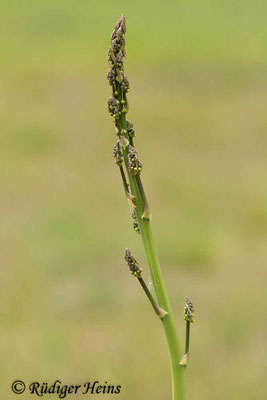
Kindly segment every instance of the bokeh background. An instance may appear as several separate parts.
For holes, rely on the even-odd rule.
[[[56,378],[69,385],[98,380],[122,385],[121,399],[171,399],[168,353],[162,329],[137,283],[129,274],[123,259],[124,247],[129,247],[147,271],[141,240],[131,228],[131,211],[124,197],[119,174],[111,156],[115,138],[113,123],[105,108],[110,89],[106,79],[109,37],[117,18],[125,11],[127,22],[127,73],[131,85],[129,119],[134,122],[137,134],[136,145],[144,166],[143,179],[153,213],[153,227],[164,274],[182,343],[184,339],[183,309],[185,296],[189,295],[195,303],[196,322],[192,329],[191,364],[187,371],[187,399],[209,400],[264,399],[267,368],[266,313],[267,214],[266,157],[267,135],[267,78],[266,74],[267,48],[266,2],[261,0],[122,1],[13,0],[1,2],[0,29],[1,74],[0,107],[1,143],[0,147],[1,207],[0,247],[1,259],[0,282],[1,316],[0,329],[1,375],[0,398],[13,399],[9,384],[15,379],[23,379],[28,384],[35,380],[53,383]],[[20,399],[29,399],[28,393]]]

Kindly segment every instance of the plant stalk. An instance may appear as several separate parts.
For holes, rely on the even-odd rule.
[[[139,186],[137,182],[136,177],[132,176],[127,167],[127,173],[130,185],[131,191],[136,200],[134,200],[136,207],[135,209],[141,233],[142,239],[149,268],[158,301],[160,306],[169,314],[161,320],[163,325],[164,330],[169,350],[172,375],[172,400],[185,400],[185,389],[184,376],[185,370],[179,363],[181,356],[181,352],[178,338],[170,304],[160,266],[151,228],[151,220],[142,217],[144,209],[143,208],[143,204],[142,193],[140,193]],[[125,114],[122,114],[120,118],[122,129],[125,129],[126,125],[126,121]],[[125,165],[128,163],[128,148],[123,150]]]
[[[161,319],[165,333],[169,351],[172,375],[172,400],[185,400],[184,369],[179,363],[181,356],[181,352],[173,316],[161,270],[151,229],[150,213],[147,201],[141,180],[139,176],[142,168],[138,169],[140,165],[136,159],[137,153],[133,147],[133,136],[127,133],[127,126],[126,115],[128,108],[127,98],[126,94],[129,88],[129,83],[124,73],[125,41],[124,37],[126,30],[124,14],[122,15],[115,26],[114,30],[111,37],[111,46],[109,52],[109,59],[110,69],[108,75],[109,82],[112,87],[112,95],[108,102],[108,107],[109,111],[114,118],[116,128],[122,144],[122,153],[124,164],[128,179],[131,197],[131,203],[135,208],[135,213],[137,218],[149,268],[156,294],[159,307],[169,313]],[[131,152],[135,151],[134,156],[135,166],[129,165],[129,146]],[[124,189],[128,188],[124,173],[120,167],[124,186]]]
[[[137,182],[127,169],[128,176],[132,193],[135,197],[136,213],[141,233],[146,256],[150,272],[158,301],[160,307],[164,309],[168,314],[161,320],[163,325],[164,330],[168,345],[170,358],[172,375],[172,400],[184,400],[185,398],[184,368],[179,363],[181,356],[181,351],[175,325],[169,300],[162,274],[159,262],[151,228],[151,221],[148,219],[142,218],[143,211],[141,194],[138,188]],[[127,150],[123,151],[125,161],[127,161]],[[125,123],[124,115],[121,119],[122,127]]]
[[[185,354],[188,354],[189,355],[190,339],[190,322],[188,321],[186,321],[186,334],[185,349]]]
[[[171,308],[166,289],[161,270],[155,246],[151,229],[151,224],[150,220],[144,219],[140,222],[142,227],[141,232],[146,255],[149,266],[152,279],[155,289],[159,304],[164,310],[168,312],[165,318],[161,319],[167,341],[169,350],[172,374],[172,400],[184,400],[185,394],[184,373],[185,371],[183,367],[179,365],[179,361],[181,358],[181,352]]]
[[[142,277],[138,277],[138,280],[144,291],[155,312],[160,319],[162,319],[166,317],[167,313],[166,311],[159,307],[152,294],[148,288],[145,282]]]

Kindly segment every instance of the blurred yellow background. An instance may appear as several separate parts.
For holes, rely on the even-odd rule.
[[[0,250],[1,258],[0,283],[1,315],[0,328],[1,378],[0,393],[2,399],[14,399],[9,386],[14,379],[22,379],[28,384],[35,380],[53,383],[56,378],[71,385],[96,380],[122,385],[121,399],[148,399],[159,400],[171,398],[169,361],[163,331],[137,282],[130,275],[123,259],[124,248],[128,246],[147,271],[141,240],[132,230],[131,211],[125,200],[118,170],[112,158],[112,148],[116,138],[112,120],[107,113],[106,103],[110,90],[106,79],[109,38],[118,17],[125,12],[127,25],[126,44],[127,55],[126,72],[130,80],[129,117],[137,131],[136,146],[143,164],[143,180],[153,213],[153,227],[159,254],[182,345],[184,341],[183,305],[186,294],[192,298],[196,309],[196,322],[192,328],[191,361],[187,371],[187,398],[193,400],[237,400],[264,399],[267,368],[266,315],[267,209],[266,158],[267,132],[267,78],[266,74],[267,46],[266,2],[259,0],[124,1],[13,0],[1,2],[0,30],[1,74],[0,105],[1,143],[0,147],[1,207]],[[29,400],[29,393],[20,397]]]

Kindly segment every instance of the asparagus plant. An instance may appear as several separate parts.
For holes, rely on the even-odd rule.
[[[190,336],[190,326],[194,321],[194,307],[192,301],[191,301],[188,296],[186,299],[186,303],[184,309],[184,319],[186,322],[186,326],[185,345],[185,352],[180,362],[180,365],[185,366],[187,366],[189,358],[189,354]]]
[[[125,194],[128,201],[133,210],[132,216],[134,230],[141,235],[152,281],[155,292],[155,297],[153,296],[142,277],[142,269],[129,250],[125,250],[125,259],[131,272],[138,280],[153,308],[162,323],[165,333],[169,350],[172,375],[172,400],[184,400],[185,394],[184,373],[188,362],[190,325],[193,320],[193,306],[191,301],[187,299],[184,315],[186,322],[186,344],[185,353],[183,357],[181,352],[173,316],[161,270],[151,228],[151,214],[149,204],[141,181],[142,165],[134,144],[135,132],[133,124],[127,119],[128,105],[127,95],[129,90],[129,81],[124,71],[125,49],[125,38],[126,28],[124,15],[122,15],[117,22],[111,36],[111,45],[108,53],[109,69],[107,78],[112,90],[108,103],[108,110],[113,118],[118,138],[114,146],[113,155],[119,168]]]

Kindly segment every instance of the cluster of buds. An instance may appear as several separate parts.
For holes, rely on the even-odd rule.
[[[125,19],[124,15],[122,15],[117,22],[113,31],[111,35],[111,46],[108,53],[108,59],[110,63],[111,68],[114,68],[117,73],[116,68],[123,72],[123,66],[125,55],[125,38],[126,28]]]
[[[129,91],[129,81],[127,77],[125,76],[127,75],[124,75],[122,80],[121,85],[123,92],[128,93]]]
[[[109,81],[110,86],[114,86],[112,85],[114,84],[116,79],[114,69],[110,68],[107,75],[108,83]]]
[[[126,248],[125,253],[125,259],[130,270],[131,274],[132,274],[138,278],[140,278],[141,277],[142,269],[139,265],[135,258],[132,255],[128,248]]]
[[[194,307],[192,301],[191,301],[188,296],[186,299],[186,303],[184,309],[184,320],[190,323],[193,323],[194,321]]]
[[[137,176],[135,175],[140,175],[140,174],[142,171],[142,163],[139,161],[137,152],[133,146],[129,145],[128,160],[128,168],[132,175]]]
[[[125,19],[124,15],[122,15],[116,24],[111,36],[111,45],[108,53],[109,69],[107,76],[108,81],[112,89],[112,95],[111,99],[116,103],[117,107],[116,112],[110,111],[111,115],[115,117],[116,121],[122,113],[126,113],[128,109],[126,94],[129,90],[129,83],[128,79],[124,74],[125,45],[125,34],[126,30]],[[109,111],[110,109],[109,103],[108,105]]]
[[[111,96],[108,100],[108,110],[112,117],[118,118],[120,112],[119,109],[119,104],[117,100],[112,97]]]
[[[115,159],[115,163],[119,166],[121,166],[123,162],[123,155],[121,150],[120,141],[118,140],[115,144],[113,150],[113,156]]]
[[[138,223],[137,218],[135,211],[133,211],[132,216],[133,222],[133,226],[134,230],[138,233],[140,233],[140,228]]]
[[[131,138],[135,137],[135,132],[134,127],[132,122],[131,124],[131,122],[127,120],[126,123],[126,130],[128,134],[129,138]]]

